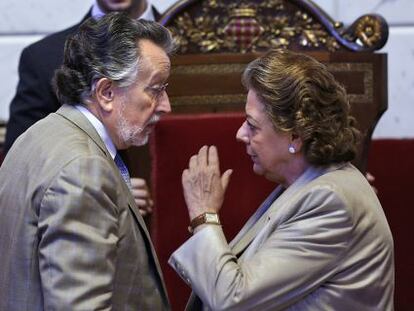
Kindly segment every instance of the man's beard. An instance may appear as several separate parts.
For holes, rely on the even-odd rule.
[[[148,125],[152,125],[159,121],[160,117],[158,114],[154,114],[146,123],[143,127],[136,126],[129,123],[125,117],[124,112],[124,105],[119,113],[118,124],[118,132],[119,136],[126,145],[133,146],[140,146],[145,145],[148,141],[150,132],[146,129]]]

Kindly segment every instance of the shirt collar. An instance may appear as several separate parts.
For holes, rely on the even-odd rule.
[[[143,19],[151,21],[155,21],[154,13],[153,12],[152,7],[147,1],[147,6],[145,11],[143,13],[138,19]],[[95,0],[95,1],[92,7],[91,16],[96,19],[98,19],[105,15],[105,14],[100,8]]]
[[[75,106],[89,121],[93,126],[103,141],[113,160],[115,158],[116,154],[117,153],[116,148],[109,135],[105,127],[99,119],[94,115],[85,107],[81,105],[77,104],[79,105],[75,105]]]

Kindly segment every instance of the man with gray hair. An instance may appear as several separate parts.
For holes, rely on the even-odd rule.
[[[99,20],[89,19],[66,41],[64,63],[54,76],[57,94],[63,105],[59,110],[34,125],[19,138],[10,150],[0,170],[0,251],[2,258],[0,273],[0,310],[166,310],[170,308],[160,268],[144,222],[137,209],[128,185],[129,178],[127,169],[117,154],[117,150],[145,144],[154,125],[161,115],[171,111],[166,89],[170,68],[169,53],[174,49],[169,31],[154,22],[133,19],[122,13],[111,13]]]
[[[31,126],[39,120],[44,118],[50,113],[55,112],[60,108],[61,104],[53,90],[51,82],[55,71],[63,62],[63,54],[66,38],[75,33],[84,20],[90,17],[97,19],[111,12],[125,12],[131,17],[136,19],[155,20],[159,19],[159,13],[149,0],[94,0],[91,8],[81,22],[66,29],[50,35],[24,48],[19,63],[19,81],[14,98],[10,104],[10,116],[8,120],[3,152],[6,154],[16,139]],[[132,192],[142,215],[146,215],[151,212],[153,203],[145,178],[146,174],[139,168],[131,177]]]

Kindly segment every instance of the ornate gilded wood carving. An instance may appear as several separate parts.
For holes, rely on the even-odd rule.
[[[179,54],[194,53],[227,52],[243,53],[264,51],[270,48],[286,48],[300,50],[321,50],[336,51],[340,50],[371,51],[379,49],[384,45],[388,37],[388,27],[384,19],[378,15],[363,15],[348,28],[344,28],[342,23],[333,21],[326,13],[310,0],[265,0],[261,1],[209,0],[204,1],[184,0],[179,2],[162,17],[160,22],[168,27],[177,41]]]

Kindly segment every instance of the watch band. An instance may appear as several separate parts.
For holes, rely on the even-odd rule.
[[[192,219],[188,228],[188,230],[191,234],[193,233],[195,228],[203,224],[210,224],[221,225],[219,218],[217,213],[211,212],[206,212]]]

